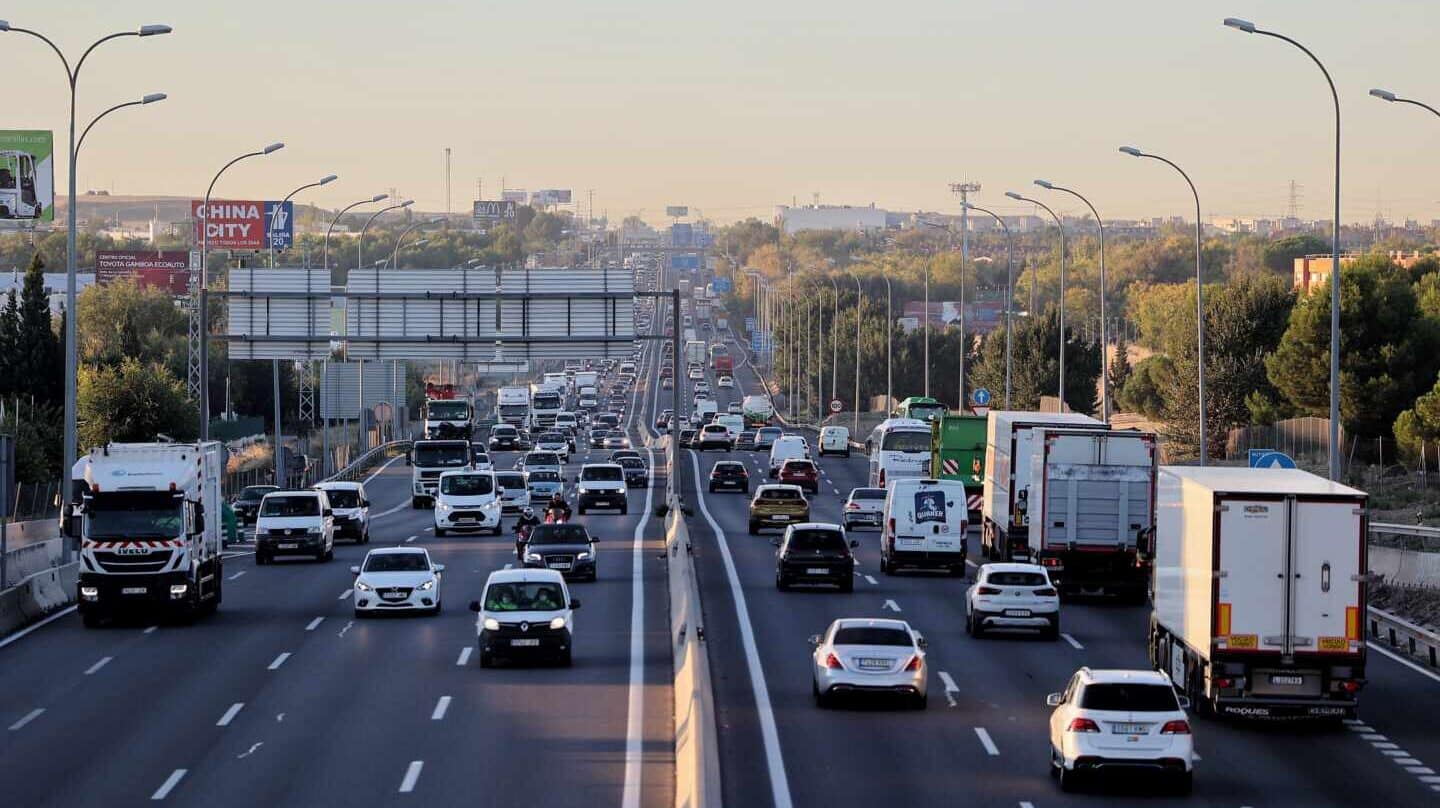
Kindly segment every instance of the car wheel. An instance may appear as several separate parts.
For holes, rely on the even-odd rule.
[[[262,553],[257,552],[255,555],[255,563],[257,566],[264,565],[268,562],[266,558]]]
[[[334,555],[334,549],[333,544],[325,550],[321,561],[327,562],[333,559]]]
[[[498,537],[502,534],[502,525],[497,522],[496,526],[493,528],[492,533],[493,536]]]
[[[621,507],[620,512],[621,515],[628,515],[628,504]]]
[[[784,591],[788,590],[789,585],[783,575],[777,574],[776,579],[776,586],[777,590]]]
[[[369,615],[368,611],[357,608],[353,608],[353,614],[354,618],[358,620],[365,619]]]
[[[914,696],[912,702],[911,707],[916,710],[925,710],[928,705],[928,692]]]
[[[812,678],[812,694],[815,704],[819,708],[824,709],[830,707],[830,697],[826,694],[820,691],[816,682]]]
[[[97,613],[87,611],[81,613],[82,623],[85,628],[97,628],[102,624],[103,618]]]
[[[436,526],[434,532],[435,536],[442,537],[447,535],[447,529]]]
[[[883,575],[893,575],[894,570],[886,555],[882,554],[879,565]]]
[[[560,666],[568,668],[573,666],[572,650],[568,647],[560,656],[558,661]]]
[[[1055,641],[1059,639],[1060,632],[1059,619],[1051,622],[1049,626],[1042,631],[1042,637],[1048,640]]]
[[[438,600],[434,607],[429,610],[428,615],[431,616],[438,616],[442,613],[443,602]]]
[[[854,590],[854,583],[853,572],[851,577],[844,580],[840,583],[840,591],[844,593],[852,593]]]
[[[712,483],[708,485],[708,492],[713,494],[717,490],[715,485]]]
[[[360,543],[368,545],[370,542],[370,535],[367,526],[362,534],[361,538]]]
[[[1064,792],[1070,793],[1079,789],[1080,785],[1080,773],[1072,769],[1066,769],[1062,763],[1059,767],[1058,774],[1060,789]]]
[[[967,633],[971,636],[978,639],[983,638],[985,630],[981,621],[973,614],[967,615]]]
[[[582,505],[578,505],[577,510],[579,515],[586,515],[586,508]]]

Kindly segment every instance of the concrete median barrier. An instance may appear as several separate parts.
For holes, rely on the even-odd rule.
[[[68,606],[74,601],[78,579],[79,563],[73,562],[34,573],[15,586],[0,592],[0,638],[46,615]]]
[[[678,808],[716,808],[722,804],[714,698],[704,638],[704,625],[687,526],[679,509],[671,509],[667,521],[666,544],[673,666],[675,785],[674,805]]]

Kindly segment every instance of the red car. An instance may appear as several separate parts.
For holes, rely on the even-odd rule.
[[[793,459],[784,462],[778,473],[778,482],[796,485],[812,494],[818,493],[819,481],[818,468],[811,460]]]

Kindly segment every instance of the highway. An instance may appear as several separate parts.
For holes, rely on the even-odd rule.
[[[751,806],[983,805],[987,806],[1152,805],[1164,789],[1128,778],[1079,794],[1063,794],[1048,775],[1048,693],[1060,690],[1079,666],[1148,668],[1145,646],[1149,607],[1069,602],[1063,607],[1062,639],[1051,642],[1027,636],[973,639],[964,634],[964,581],[936,574],[882,575],[878,570],[878,531],[857,530],[859,571],[853,595],[827,590],[777,592],[774,583],[773,531],[747,536],[747,498],[731,493],[708,494],[695,485],[720,458],[745,458],[753,487],[765,482],[766,453],[686,452],[687,487],[696,503],[689,525],[696,552],[716,694],[725,804]],[[1440,788],[1440,735],[1433,727],[1440,710],[1440,680],[1371,652],[1360,721],[1339,729],[1194,720],[1198,761],[1191,804],[1209,806],[1434,805]],[[930,704],[924,713],[880,703],[819,710],[811,702],[808,636],[822,632],[833,619],[852,616],[899,617],[909,621],[930,640]],[[821,494],[812,498],[812,520],[838,522],[845,494],[867,482],[867,461],[858,455],[823,458]],[[736,373],[737,389],[714,391],[720,407],[762,389],[752,370],[742,363]],[[978,531],[971,531],[971,559],[978,558]],[[749,621],[737,620],[737,603],[741,603]]]
[[[671,676],[661,520],[646,505],[663,497],[664,477],[652,478],[652,490],[631,489],[628,516],[596,511],[581,520],[600,541],[599,582],[575,584],[571,594],[583,602],[576,614],[574,667],[478,667],[474,615],[466,609],[490,571],[513,564],[513,536],[433,535],[430,511],[409,508],[409,468],[393,461],[367,482],[374,520],[370,547],[401,543],[424,547],[447,568],[442,584],[443,612],[439,617],[388,616],[356,622],[352,616],[349,566],[359,563],[368,548],[339,543],[332,562],[284,561],[260,569],[242,546],[225,561],[224,602],[218,613],[187,625],[128,624],[86,631],[73,611],[0,648],[0,803],[11,806],[116,806],[161,801],[176,805],[217,806],[379,804],[604,806],[663,806],[673,801]],[[653,420],[646,401],[652,369],[637,386],[631,436],[640,447],[641,424]],[[566,470],[572,481],[589,452],[582,449]],[[508,468],[517,455],[500,453],[496,468]]]

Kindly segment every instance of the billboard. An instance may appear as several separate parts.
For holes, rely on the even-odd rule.
[[[512,221],[516,219],[517,203],[509,200],[491,201],[482,201],[478,200],[474,202],[473,216],[476,221]]]
[[[671,256],[671,268],[677,270],[698,271],[701,267],[701,254],[676,254]]]
[[[562,204],[570,204],[572,200],[571,189],[542,189],[534,192],[531,197],[532,204],[540,206],[550,206]]]
[[[177,297],[188,295],[191,275],[190,253],[185,251],[123,250],[97,250],[95,270],[97,284],[104,285],[123,279],[133,279],[141,288],[158,289]]]
[[[272,202],[241,200],[210,200],[209,210],[202,210],[204,203],[200,200],[191,200],[191,212],[195,225],[195,242],[197,246],[208,238],[208,249],[261,250],[273,245],[277,248],[289,247],[293,240],[293,202]],[[273,216],[275,231],[268,234]],[[206,238],[202,239],[202,224]]]
[[[0,219],[13,219],[54,222],[54,143],[53,132],[46,130],[0,130]]]
[[[512,202],[518,204],[525,204],[527,199],[527,191],[524,189],[513,189],[509,190],[502,190],[501,199],[506,202]]]
[[[676,218],[688,216],[688,206],[666,206],[666,217]]]

